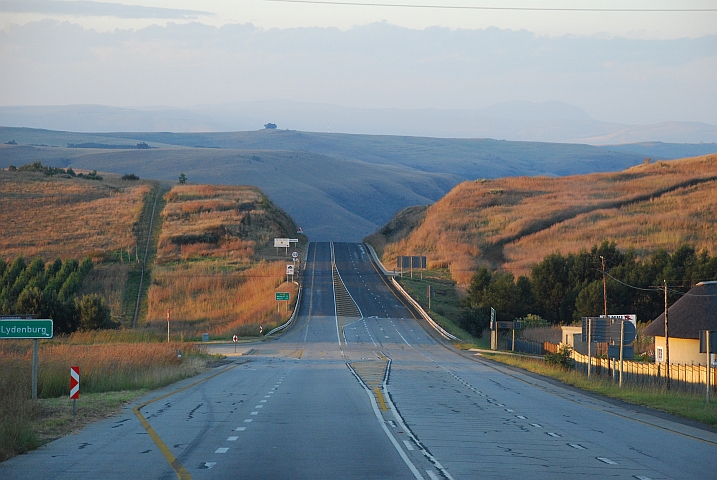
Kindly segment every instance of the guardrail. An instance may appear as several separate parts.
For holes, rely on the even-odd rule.
[[[302,287],[299,287],[296,304],[294,311],[288,321],[281,325],[273,329],[264,336],[267,337],[286,328],[292,324],[299,313],[301,300],[302,291]]]
[[[375,264],[379,267],[384,275],[389,276],[393,276],[395,272],[391,272],[387,270],[379,259],[373,247],[369,243],[364,243],[364,245],[368,250],[370,255],[373,259]]]
[[[432,319],[425,310],[421,307],[419,303],[414,300],[393,277],[390,280],[396,288],[404,297],[407,301],[409,301],[412,305],[421,315],[440,335],[449,340],[460,341],[460,339],[448,332]]]
[[[460,339],[448,332],[432,319],[428,314],[403,288],[395,279],[392,273],[387,271],[378,257],[373,247],[369,244],[364,244],[368,250],[374,262],[381,270],[389,278],[393,285],[401,294],[416,310],[440,335],[449,340],[460,341]]]

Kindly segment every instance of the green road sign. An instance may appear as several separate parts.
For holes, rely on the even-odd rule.
[[[0,339],[47,339],[53,337],[53,319],[47,319],[28,320],[22,319],[8,319],[6,320],[0,320]]]
[[[276,301],[289,301],[290,299],[290,293],[288,292],[277,292],[275,293],[276,297]]]

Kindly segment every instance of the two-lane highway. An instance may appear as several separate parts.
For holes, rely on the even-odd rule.
[[[303,274],[304,291],[297,322],[276,340],[256,343],[252,355],[233,358],[233,363],[159,391],[137,402],[139,416],[129,408],[121,414],[0,465],[0,478],[182,478],[211,479],[244,478],[292,479],[367,478],[427,479],[616,477],[621,478],[715,478],[717,433],[656,416],[635,408],[615,404],[469,355],[439,341],[423,320],[417,320],[390,289],[362,244],[313,243],[309,246]]]

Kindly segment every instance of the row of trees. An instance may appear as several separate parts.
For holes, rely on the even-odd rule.
[[[599,246],[573,254],[563,255],[559,253],[551,254],[533,267],[529,277],[522,276],[516,279],[509,273],[491,271],[484,267],[478,270],[473,277],[464,304],[463,327],[478,336],[488,324],[490,307],[496,308],[500,320],[511,320],[536,315],[553,324],[569,324],[585,316],[597,316],[604,313],[604,299],[602,261],[604,257],[606,268],[607,298],[608,313],[617,314],[636,313],[640,321],[651,321],[664,311],[664,294],[658,289],[666,281],[668,285],[668,301],[672,304],[684,292],[699,282],[717,279],[717,254],[712,258],[706,250],[698,254],[693,247],[684,244],[671,254],[661,249],[645,259],[638,259],[634,250],[620,251],[614,242],[605,241]]]
[[[46,264],[41,258],[34,259],[28,264],[22,256],[18,256],[10,264],[0,257],[0,311],[3,315],[20,314],[35,314],[42,318],[50,318],[54,320],[54,333],[70,333],[78,329],[83,330],[106,328],[115,328],[120,325],[111,320],[109,308],[103,298],[97,295],[78,295],[84,280],[93,267],[92,259],[86,258],[79,262],[73,259],[62,260],[58,259]]]
[[[50,176],[61,174],[69,176],[101,181],[103,177],[99,175],[96,170],[94,170],[87,174],[79,173],[77,175],[71,167],[64,169],[60,167],[45,166],[39,161],[38,161],[18,167],[11,165],[8,168],[9,171],[23,171],[40,172]]]

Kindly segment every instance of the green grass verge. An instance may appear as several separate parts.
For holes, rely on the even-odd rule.
[[[661,388],[650,388],[625,385],[621,388],[608,379],[597,377],[588,378],[582,373],[571,369],[567,370],[547,363],[542,360],[515,355],[506,355],[483,353],[483,357],[502,363],[521,368],[562,382],[586,391],[638,405],[644,406],[700,422],[717,428],[717,401],[707,403],[704,395],[690,394],[672,391],[667,391]]]
[[[77,401],[77,414],[73,416],[73,401],[65,396],[59,398],[39,399],[35,408],[36,412],[30,424],[30,428],[35,434],[39,445],[44,444],[71,433],[76,432],[93,422],[118,413],[123,406],[149,391],[148,389],[137,389],[133,390],[83,394]]]

